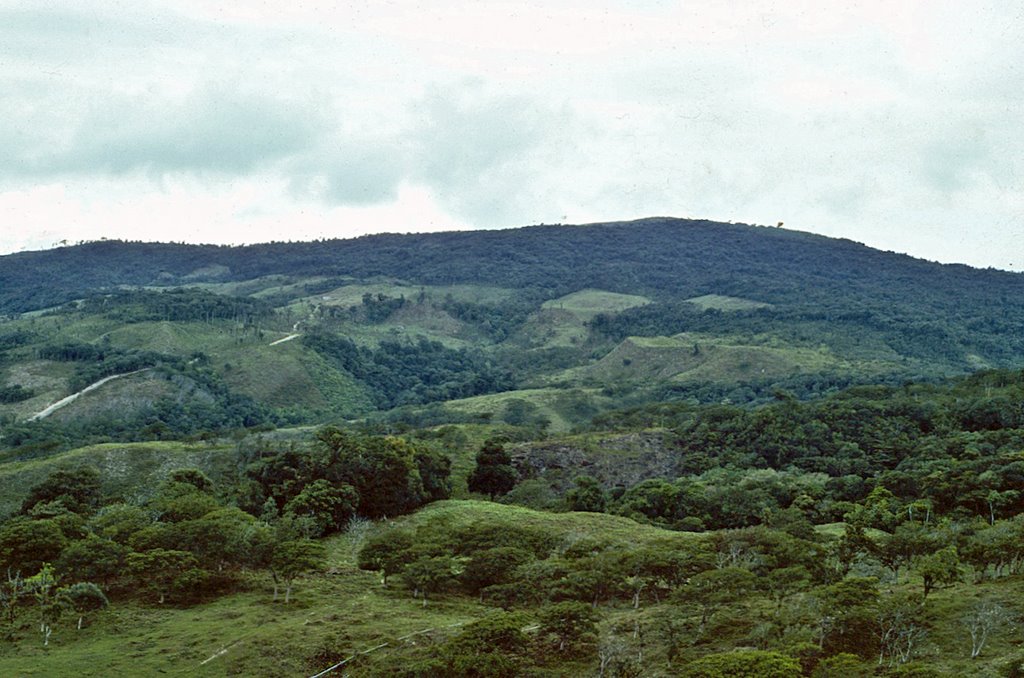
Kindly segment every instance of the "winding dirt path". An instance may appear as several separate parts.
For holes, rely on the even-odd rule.
[[[43,410],[29,417],[27,421],[36,421],[47,417],[54,412],[68,405],[76,400],[81,396],[96,389],[113,380],[147,371],[152,368],[144,368],[132,372],[108,376],[86,387],[80,391],[64,398],[50,405]]]
[[[301,336],[300,334],[291,334],[285,337],[274,341],[269,344],[269,346],[273,346],[289,341],[293,340]]]

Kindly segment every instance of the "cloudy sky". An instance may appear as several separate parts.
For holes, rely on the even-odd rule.
[[[380,231],[401,232],[601,221],[664,215],[774,224],[846,238],[935,260],[1024,271],[1024,1],[980,2],[925,0],[690,2],[566,0],[491,2],[388,0],[342,2],[177,0],[169,2],[87,0],[0,2],[0,253],[101,237],[219,243],[345,237]]]

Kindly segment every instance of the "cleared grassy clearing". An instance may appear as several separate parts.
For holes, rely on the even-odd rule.
[[[684,300],[699,307],[703,310],[713,309],[726,312],[733,311],[754,310],[762,308],[772,308],[771,304],[751,300],[737,297],[713,294],[709,294],[691,298]]]
[[[470,398],[448,401],[444,405],[446,409],[472,416],[487,417],[497,420],[507,415],[509,406],[517,404],[516,401],[523,401],[537,408],[531,415],[546,418],[551,422],[547,430],[552,433],[566,432],[579,422],[572,419],[566,408],[569,404],[568,399],[581,398],[599,409],[612,404],[612,400],[602,395],[597,388],[585,389],[539,388],[541,389],[525,389],[477,396]]]
[[[627,309],[652,303],[650,299],[642,296],[617,293],[594,289],[584,289],[543,303],[542,308],[547,309],[559,309],[567,311],[587,322],[599,313],[614,314]]]
[[[777,342],[740,343],[736,340],[693,333],[685,333],[669,337],[629,337],[593,365],[570,369],[563,373],[564,378],[585,383],[640,383],[669,381],[690,382],[734,382],[783,377],[803,373],[858,370],[864,372],[882,372],[887,365],[845,360],[823,347],[815,348],[787,345]]]

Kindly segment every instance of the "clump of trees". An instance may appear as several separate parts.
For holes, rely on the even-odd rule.
[[[480,351],[449,349],[439,342],[420,337],[414,341],[384,340],[375,348],[359,346],[347,338],[324,332],[312,332],[302,337],[304,344],[321,354],[364,384],[375,405],[382,409],[462,398],[514,388],[513,377]]]
[[[7,581],[0,585],[0,599],[8,636],[18,633],[21,614],[33,604],[38,607],[45,643],[60,619],[74,617],[79,628],[111,601],[134,597],[155,605],[189,605],[237,588],[243,579],[265,572],[277,600],[280,589],[287,604],[301,575],[325,568],[325,551],[316,538],[345,528],[354,517],[378,518],[399,515],[450,494],[450,461],[429,445],[391,437],[358,436],[331,426],[320,431],[311,445],[266,452],[247,469],[243,483],[219,487],[198,468],[172,470],[148,498],[132,503],[104,495],[100,474],[92,467],[59,468],[30,489],[17,514],[0,525],[0,571],[7,572]],[[437,590],[427,571],[422,584],[425,594]]]

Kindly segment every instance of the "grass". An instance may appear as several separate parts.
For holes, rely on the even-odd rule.
[[[229,387],[271,407],[301,406],[317,410],[333,409],[348,412],[363,412],[370,405],[361,387],[350,377],[336,370],[298,340],[271,346],[272,342],[288,333],[265,331],[262,337],[251,333],[241,333],[233,323],[223,321],[213,323],[149,322],[126,325],[108,334],[116,345],[186,356],[199,351],[209,356],[213,367],[222,374]]]
[[[352,533],[327,539],[328,561],[325,571],[299,580],[293,604],[273,603],[268,575],[252,575],[243,591],[188,608],[117,602],[80,633],[65,619],[51,637],[51,646],[44,648],[25,611],[16,643],[0,658],[0,676],[99,676],[122,675],[219,676],[285,676],[310,675],[353,653],[387,642],[380,654],[412,647],[417,638],[401,640],[403,636],[435,628],[440,635],[457,633],[460,626],[493,613],[494,609],[462,595],[438,596],[426,606],[395,585],[383,589],[376,574],[357,570],[354,563],[361,536]],[[500,525],[536,525],[568,538],[584,534],[622,544],[638,545],[655,541],[693,539],[692,535],[669,533],[619,517],[578,513],[550,514],[480,501],[441,501],[396,522],[415,527],[438,521],[453,527],[484,521]],[[366,675],[355,665],[350,675]]]
[[[397,281],[383,281],[372,283],[363,283],[348,285],[305,298],[300,301],[328,306],[360,306],[365,294],[376,295],[380,294],[394,298],[404,296],[407,301],[416,301],[422,292],[426,300],[440,303],[449,295],[455,300],[481,304],[495,304],[506,300],[516,294],[515,290],[482,285],[454,285],[442,286],[414,285]]]
[[[184,467],[198,467],[216,481],[236,473],[239,455],[235,446],[224,444],[188,444],[180,442],[148,442],[144,443],[110,443],[84,447],[41,459],[0,463],[0,516],[8,515],[17,510],[30,488],[43,480],[49,473],[59,468],[93,466],[100,470],[104,493],[110,496],[140,496],[153,491],[171,470]]]
[[[21,420],[45,409],[48,405],[61,399],[68,394],[68,381],[74,374],[75,365],[45,360],[27,360],[10,366],[3,372],[0,381],[3,385],[18,384],[35,392],[35,396],[19,403],[0,405],[0,413],[9,413]]]
[[[578,396],[586,399],[599,409],[613,405],[612,400],[602,395],[597,388],[583,389],[540,388],[536,389],[524,389],[477,396],[469,398],[447,401],[444,405],[446,409],[472,416],[490,416],[495,420],[501,419],[509,405],[520,399],[537,407],[535,415],[546,418],[551,422],[547,430],[551,433],[567,432],[580,422],[573,419],[558,407],[567,397]]]
[[[403,519],[402,523],[414,528],[432,524],[443,524],[449,531],[469,527],[482,523],[499,526],[527,526],[540,528],[562,539],[574,538],[582,534],[611,544],[634,547],[666,543],[689,544],[700,537],[694,533],[669,531],[653,526],[641,524],[627,518],[599,513],[577,512],[555,513],[535,510],[519,506],[472,500],[449,500],[434,503]]]
[[[693,333],[685,333],[669,337],[629,337],[594,365],[568,369],[561,376],[576,383],[644,383],[669,381],[684,382],[733,382],[782,377],[800,373],[815,373],[823,370],[836,371],[853,370],[872,372],[884,370],[884,365],[861,361],[847,361],[823,347],[810,348],[752,338],[751,343],[744,343],[740,340]]]
[[[47,421],[61,423],[81,419],[87,419],[103,416],[119,418],[142,409],[152,404],[154,400],[164,397],[188,397],[185,390],[169,381],[155,376],[153,372],[148,371],[108,381],[97,389],[85,394],[49,415]]]
[[[727,312],[731,311],[754,310],[762,308],[771,308],[771,304],[735,297],[713,294],[710,294],[687,299],[685,301],[696,305],[703,310],[713,309]]]
[[[631,308],[646,305],[652,303],[650,299],[642,296],[623,294],[593,289],[584,289],[559,298],[546,301],[541,307],[545,309],[561,309],[569,312],[581,320],[586,321],[592,320],[598,313],[613,314]]]
[[[626,309],[651,303],[649,299],[641,296],[621,294],[599,290],[587,289],[544,302],[540,310],[532,314],[516,334],[516,343],[535,349],[578,346],[584,343],[589,336],[588,323],[599,313],[614,314]]]
[[[689,533],[670,532],[615,516],[587,513],[550,513],[480,501],[445,501],[431,504],[415,514],[324,540],[328,555],[325,570],[299,579],[295,587],[295,600],[289,605],[272,601],[270,578],[261,572],[245,576],[239,592],[187,608],[117,601],[80,632],[74,629],[73,619],[64,618],[55,629],[49,648],[43,648],[30,610],[23,611],[15,639],[0,657],[0,675],[9,676],[288,676],[311,675],[348,656],[387,643],[383,647],[347,666],[343,675],[374,675],[374,662],[391,657],[402,660],[416,654],[420,647],[456,634],[462,626],[495,612],[475,599],[459,594],[436,595],[425,607],[396,583],[382,588],[378,574],[357,570],[354,556],[366,535],[394,524],[417,528],[443,525],[451,531],[481,525],[537,527],[570,541],[584,535],[623,549],[690,544],[703,537]],[[914,664],[939,669],[943,675],[997,676],[999,667],[1022,650],[1019,635],[1011,623],[994,634],[979,659],[968,659],[970,640],[961,620],[975,600],[991,598],[1013,610],[1021,580],[1019,575],[977,585],[960,584],[934,592],[924,604],[928,633]],[[635,647],[634,630],[642,630],[645,675],[676,675],[681,664],[668,665],[661,624],[668,618],[694,626],[698,612],[693,605],[658,602],[646,595],[639,610],[624,600],[599,605],[602,635],[612,634]],[[704,654],[754,645],[763,624],[777,618],[774,603],[758,595],[734,602],[714,614],[703,637],[685,637],[678,653],[682,664]],[[596,672],[596,659],[568,660],[552,653],[544,658],[547,675],[589,675]],[[905,578],[886,587],[900,594],[920,596],[919,578]],[[804,593],[788,600],[785,613],[814,614]],[[770,641],[775,649],[801,638],[788,636]],[[820,526],[823,532],[835,532],[836,526]]]

